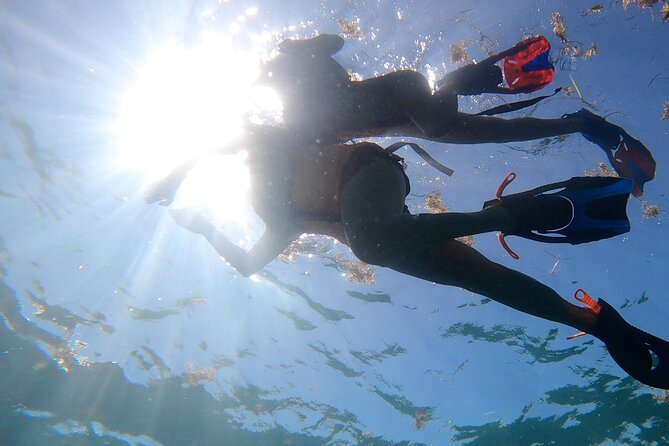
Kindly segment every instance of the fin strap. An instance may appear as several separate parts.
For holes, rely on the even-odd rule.
[[[520,259],[520,256],[514,251],[510,248],[505,239],[505,233],[503,232],[499,232],[498,235],[498,241],[502,247],[512,258],[516,260]]]
[[[508,186],[517,176],[515,172],[510,172],[501,183],[496,192],[496,198],[501,202],[502,197],[504,191]]]
[[[424,160],[433,167],[448,176],[453,176],[454,170],[442,164],[435,159],[427,152],[421,147],[415,143],[401,141],[393,144],[385,148],[385,151],[389,153],[393,153],[400,148],[405,146],[409,146],[417,154]]]
[[[557,94],[563,88],[561,87],[556,89],[553,93],[549,95],[545,95],[526,100],[518,101],[510,103],[503,104],[499,106],[494,107],[475,114],[475,115],[480,116],[487,116],[506,113],[523,109],[532,106],[545,99],[553,96]]]
[[[517,176],[515,172],[510,172],[504,179],[498,188],[495,195],[496,197],[496,201],[500,204],[502,203],[502,199],[503,193],[506,188]],[[503,231],[498,233],[498,241],[502,247],[512,258],[516,260],[520,259],[519,255],[511,249],[505,239],[506,234]]]
[[[602,309],[601,305],[590,296],[587,292],[580,288],[575,291],[574,295],[575,299],[585,304],[596,314],[600,314]]]
[[[574,298],[588,306],[595,314],[599,315],[602,309],[601,305],[596,301],[583,289],[579,288],[574,292]],[[582,331],[567,337],[567,340],[571,340],[579,337],[587,335],[588,333]]]

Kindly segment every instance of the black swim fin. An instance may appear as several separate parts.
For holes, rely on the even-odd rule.
[[[575,294],[576,299],[586,304],[597,316],[596,326],[590,333],[604,342],[610,355],[623,370],[638,381],[653,387],[669,390],[669,342],[652,335],[631,325],[609,304],[601,298],[596,301],[580,288]],[[580,333],[570,337],[570,339],[581,335],[587,333]],[[655,355],[655,364],[651,354]]]
[[[514,235],[542,242],[579,244],[608,238],[629,232],[630,224],[626,212],[626,205],[632,189],[632,182],[627,179],[612,177],[574,177],[566,181],[544,185],[521,193],[502,196],[504,190],[517,175],[510,173],[497,190],[496,199],[484,202],[484,209],[494,206],[503,206],[516,217],[516,227],[500,234],[500,242],[513,258],[519,258],[508,246],[503,238],[507,235]]]
[[[436,82],[437,91],[443,88],[460,95],[476,95],[484,93],[507,94],[529,93],[541,89],[552,82],[554,74],[554,68],[549,58],[550,44],[544,36],[536,36],[524,40],[501,52],[494,54],[479,62],[466,65],[455,70]],[[503,60],[503,69],[495,64]],[[503,82],[508,85],[502,87]]]

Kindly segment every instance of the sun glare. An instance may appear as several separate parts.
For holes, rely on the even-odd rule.
[[[278,107],[269,92],[251,94],[253,81],[258,77],[260,56],[251,51],[242,51],[234,47],[230,39],[220,35],[207,37],[198,48],[169,47],[156,52],[139,72],[135,83],[122,98],[120,116],[116,126],[119,145],[119,162],[123,168],[141,169],[149,182],[161,177],[181,162],[216,148],[238,136],[242,129],[244,117],[253,108],[267,104],[271,107]]]
[[[250,182],[243,149],[236,155],[218,156],[211,152],[240,137],[245,119],[255,123],[280,121],[281,104],[275,92],[268,88],[253,85],[259,74],[262,57],[262,47],[272,36],[262,34],[255,39],[258,51],[235,48],[228,35],[206,35],[201,46],[189,48],[172,46],[155,52],[138,72],[136,81],[122,98],[119,118],[116,123],[119,168],[124,170],[133,169],[141,172],[147,185],[161,179],[182,163],[197,157],[198,162],[181,186],[174,205],[198,209],[213,221],[235,228],[241,239],[257,232],[248,192]]]
[[[248,230],[253,218],[253,212],[248,193],[250,186],[250,178],[248,169],[245,164],[247,154],[245,150],[236,154],[224,156],[216,155],[206,155],[182,185],[175,202],[175,207],[186,207],[199,210],[218,225],[223,226],[237,225],[244,231]]]

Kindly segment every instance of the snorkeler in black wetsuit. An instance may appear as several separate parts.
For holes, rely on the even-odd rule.
[[[585,111],[554,120],[527,118],[506,120],[457,112],[457,94],[495,91],[500,80],[499,71],[486,62],[461,68],[442,81],[446,86],[432,94],[426,79],[414,71],[401,71],[361,82],[352,82],[342,67],[331,57],[344,43],[336,36],[325,35],[305,41],[284,41],[280,46],[281,54],[266,65],[265,76],[283,94],[285,128],[248,128],[244,139],[233,144],[233,151],[248,148],[254,209],[267,225],[263,236],[248,253],[232,243],[201,215],[188,210],[171,211],[178,224],[205,237],[221,256],[245,276],[253,274],[269,263],[303,232],[333,236],[348,246],[360,260],[437,283],[462,287],[529,314],[575,327],[602,339],[618,364],[635,378],[651,386],[669,389],[669,343],[628,325],[614,309],[601,299],[597,303],[582,292],[577,295],[589,308],[572,305],[548,287],[523,274],[490,261],[478,252],[454,239],[460,236],[497,231],[535,239],[536,233],[562,234],[567,242],[580,243],[621,234],[630,230],[624,208],[630,191],[640,196],[644,182],[652,178],[647,171],[628,170],[638,160],[654,173],[654,161],[643,145],[619,128]],[[560,183],[561,191],[549,195],[537,190],[496,199],[479,212],[411,215],[403,204],[410,184],[395,158],[373,143],[339,144],[352,137],[398,134],[421,137],[437,141],[465,143],[519,141],[579,131],[606,150],[613,165],[633,180],[593,178]],[[186,165],[147,191],[146,201],[169,204],[190,165]],[[591,202],[616,207],[617,211],[593,215]],[[660,357],[657,366],[653,366],[650,351]],[[642,153],[640,159],[633,159],[627,152]]]
[[[576,243],[617,235],[630,229],[624,209],[632,186],[630,180],[606,178],[584,178],[554,194],[533,191],[517,196],[502,197],[479,212],[411,215],[404,206],[409,184],[398,158],[372,143],[322,145],[306,145],[282,128],[251,128],[243,140],[230,145],[223,153],[248,150],[252,202],[255,210],[265,223],[265,233],[248,253],[232,243],[201,215],[188,209],[170,211],[177,223],[195,233],[203,235],[222,257],[246,277],[261,270],[303,233],[314,233],[334,237],[351,248],[354,254],[363,261],[440,284],[461,287],[531,315],[568,325],[600,338],[618,364],[635,378],[651,386],[669,389],[669,344],[630,325],[606,302],[584,299],[590,308],[572,305],[550,288],[521,273],[492,262],[477,251],[454,239],[461,236],[497,231],[526,236],[535,231],[542,233],[565,230],[568,237],[577,237]],[[185,170],[177,170],[174,174],[147,190],[146,202],[170,202],[185,174]],[[607,202],[612,211],[592,213],[588,205]],[[659,356],[659,364],[653,368],[650,351]],[[584,224],[582,212],[589,212]]]
[[[424,75],[414,71],[403,70],[360,81],[352,81],[346,70],[331,56],[344,46],[344,40],[337,35],[323,34],[312,39],[302,40],[285,40],[279,46],[279,54],[265,65],[261,81],[276,88],[283,102],[285,127],[302,134],[310,142],[339,143],[355,138],[378,136],[410,136],[440,142],[463,144],[500,143],[531,140],[572,133],[580,133],[604,150],[611,164],[618,173],[634,182],[633,195],[642,195],[644,183],[654,178],[655,162],[651,154],[641,142],[633,138],[621,128],[584,109],[557,119],[518,118],[506,119],[458,112],[457,96],[461,94],[473,94],[505,91],[499,85],[503,80],[501,70],[495,63],[504,57],[524,48],[532,38],[476,64],[467,65],[450,73],[438,83],[441,87],[433,93]]]

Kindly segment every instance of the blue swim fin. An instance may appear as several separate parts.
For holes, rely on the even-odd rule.
[[[620,176],[632,180],[633,184],[632,194],[636,197],[641,197],[645,183],[655,179],[656,162],[652,154],[642,142],[632,137],[622,128],[607,121],[603,118],[594,114],[586,109],[582,109],[575,113],[563,115],[568,118],[577,117],[583,120],[585,128],[582,133],[584,137],[604,150],[611,165]]]
[[[630,231],[630,223],[626,213],[627,202],[633,187],[632,180],[614,177],[574,177],[565,181],[542,186],[520,193],[502,196],[503,189],[515,178],[515,174],[509,174],[497,191],[497,198],[486,202],[484,208],[501,205],[510,211],[516,218],[517,223],[515,228],[504,232],[500,238],[500,242],[514,258],[518,257],[508,247],[504,241],[505,235],[514,235],[541,242],[579,244],[613,237]]]

